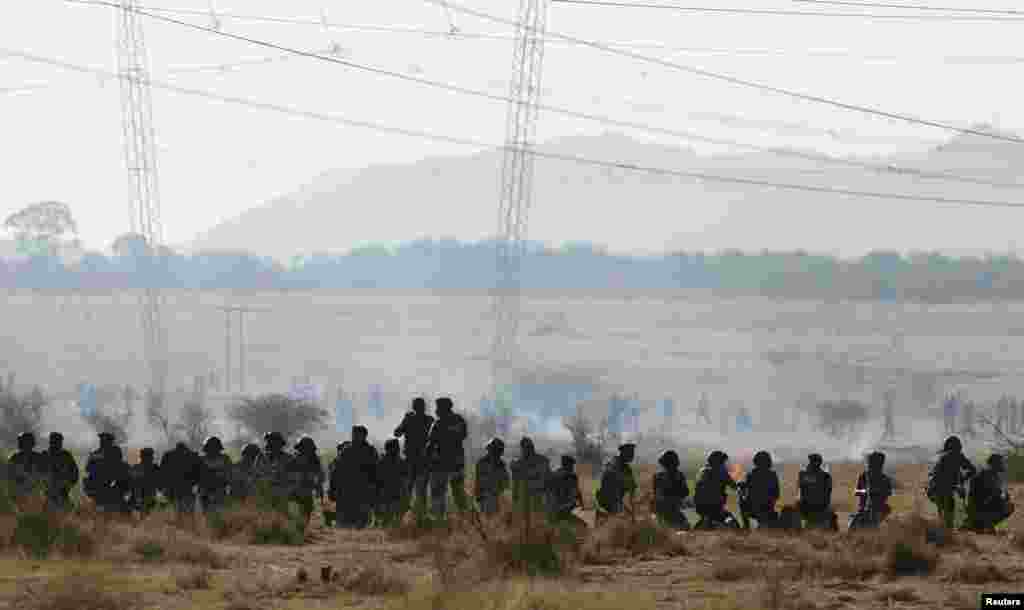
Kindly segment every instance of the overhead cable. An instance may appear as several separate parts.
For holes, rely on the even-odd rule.
[[[930,5],[912,4],[902,4],[871,2],[859,2],[847,0],[791,0],[799,3],[825,5],[834,5],[871,8],[886,8],[940,12],[954,12],[1014,16],[1024,16],[1024,11],[1009,9],[997,9],[970,7],[943,7]]]
[[[710,137],[686,131],[652,126],[637,122],[620,120],[608,117],[564,108],[541,103],[536,107],[544,111],[603,124],[634,129],[692,140],[820,162],[832,163],[891,173],[930,179],[970,183],[996,188],[1024,188],[1024,184],[992,181],[974,177],[963,176],[942,172],[933,172],[888,164],[883,165],[778,147],[761,146],[727,139]],[[260,39],[235,34],[218,29],[149,13],[145,11],[138,11],[141,15],[215,35],[349,68],[458,94],[482,98],[507,104],[513,101],[508,97],[466,87],[393,71],[299,49]]]
[[[967,135],[973,135],[1020,144],[1024,144],[1024,139],[1016,137],[973,129],[862,105],[844,102],[826,97],[769,85],[699,68],[614,48],[600,42],[586,40],[547,30],[543,34],[552,38],[575,41],[579,44],[609,53],[648,63],[747,88],[769,92],[799,100],[826,105],[846,110],[934,128]],[[482,19],[515,27],[525,27],[517,22],[463,6],[450,0],[444,2],[455,11]],[[440,0],[422,0],[431,4],[439,4]]]
[[[1024,208],[1024,202],[941,197],[826,187],[720,175],[693,171],[675,170],[624,162],[602,160],[529,148],[528,152],[538,158],[556,160],[591,166],[702,181],[775,189],[886,200],[893,200],[936,204],[996,208]],[[267,103],[149,80],[148,84],[153,88],[299,117],[308,118],[402,136],[475,148],[481,150],[504,150],[508,147],[476,139],[392,126],[325,113],[301,110],[277,104]],[[81,65],[11,49],[0,49],[24,60],[54,66],[73,71],[116,78],[129,78],[107,70]]]
[[[615,0],[549,0],[553,3],[625,8],[667,9],[682,12],[727,15],[748,15],[768,17],[796,17],[849,18],[867,20],[919,21],[934,22],[982,22],[989,23],[1020,22],[1024,19],[991,15],[938,15],[830,12],[777,9],[761,9],[697,6],[635,2],[622,2]]]

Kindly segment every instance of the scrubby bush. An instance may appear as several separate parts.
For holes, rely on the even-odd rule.
[[[52,513],[40,511],[30,511],[17,514],[12,543],[34,558],[41,559],[49,557],[55,550],[66,556],[91,556],[96,548],[96,542],[91,534],[81,529],[76,523]]]

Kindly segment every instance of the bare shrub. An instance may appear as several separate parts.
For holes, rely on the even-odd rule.
[[[0,442],[5,447],[16,447],[17,437],[24,432],[31,432],[39,436],[41,429],[42,412],[48,403],[39,388],[34,388],[30,394],[23,396],[19,396],[10,388],[0,390]]]
[[[200,447],[208,436],[213,418],[213,412],[199,399],[191,399],[186,401],[180,415],[180,421],[175,428],[181,437],[192,447]]]
[[[592,533],[590,543],[611,551],[620,551],[629,555],[662,554],[673,556],[685,556],[689,554],[677,533],[649,520],[641,520],[613,519]]]
[[[314,432],[325,424],[329,415],[327,411],[311,403],[278,394],[271,394],[253,398],[246,398],[228,408],[228,416],[247,430],[250,435],[254,437],[268,430],[278,431],[286,438],[293,438],[299,434]]]

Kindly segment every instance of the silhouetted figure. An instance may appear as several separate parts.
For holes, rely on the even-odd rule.
[[[352,430],[352,439],[350,443],[343,444],[331,473],[329,496],[337,505],[339,527],[364,528],[369,526],[377,499],[378,483],[377,470],[379,457],[375,448],[367,442],[368,432],[364,426],[354,426]]]
[[[467,500],[465,490],[465,456],[464,443],[468,435],[467,423],[463,417],[453,412],[453,403],[450,398],[442,397],[435,401],[437,418],[430,430],[426,451],[430,466],[430,489],[432,504],[432,511],[436,517],[444,517],[447,512],[447,499],[449,488],[457,509],[463,512],[467,507]]]
[[[967,528],[980,532],[990,533],[994,531],[996,526],[1013,514],[1015,507],[1006,490],[1005,485],[1006,470],[1004,455],[994,454],[988,458],[986,467],[972,479],[967,508]]]
[[[745,479],[743,486],[743,495],[745,501],[741,502],[741,510],[745,528],[749,528],[749,519],[752,518],[757,521],[759,527],[772,527],[778,524],[778,515],[776,508],[776,504],[781,494],[778,475],[772,468],[773,463],[770,454],[764,451],[760,451],[753,457],[754,467]]]
[[[400,523],[407,508],[409,470],[407,461],[401,455],[400,443],[398,439],[389,439],[385,444],[385,453],[381,457],[377,467],[377,475],[378,487],[376,513],[379,524],[384,527],[394,527]]]
[[[497,513],[499,506],[499,499],[510,484],[510,474],[502,457],[506,446],[500,438],[492,438],[486,446],[486,454],[476,463],[474,482],[474,495],[481,512],[488,515]]]
[[[296,453],[289,466],[293,487],[292,499],[298,504],[307,525],[315,509],[315,500],[319,499],[322,505],[324,494],[325,475],[316,445],[311,437],[305,436],[295,446]]]
[[[891,480],[883,471],[885,460],[885,454],[877,451],[870,454],[867,459],[867,469],[859,476],[855,493],[858,499],[858,512],[851,516],[850,523],[850,529],[877,527],[892,512],[888,502],[893,492],[893,485]]]
[[[800,496],[799,501],[799,511],[801,516],[807,523],[808,527],[832,529],[838,531],[837,515],[832,511],[831,504],[833,485],[832,478],[830,474],[822,469],[823,457],[819,454],[811,454],[808,458],[808,466],[799,473],[798,483]]]
[[[49,435],[49,447],[42,455],[47,474],[47,503],[49,508],[57,510],[67,510],[70,506],[70,492],[79,481],[80,473],[78,465],[70,452],[63,448],[63,435],[58,432],[54,432]]]
[[[685,475],[680,469],[680,459],[676,451],[667,450],[659,458],[658,463],[662,469],[653,476],[654,506],[655,514],[663,526],[678,530],[690,530],[690,524],[684,512],[684,503],[690,492]]]
[[[197,484],[200,498],[204,512],[211,513],[222,510],[226,504],[233,466],[230,458],[224,454],[222,441],[216,436],[212,436],[204,442],[203,450],[204,454],[199,462],[199,474]]]
[[[201,458],[183,442],[178,442],[175,448],[163,455],[160,464],[160,470],[163,481],[163,489],[166,496],[174,505],[179,515],[189,515],[194,513],[196,506],[196,499],[195,488],[199,481],[201,465]]]
[[[233,468],[231,488],[231,497],[235,500],[244,501],[255,493],[258,475],[257,465],[263,453],[258,445],[249,443],[243,448],[240,461]]]
[[[139,511],[141,515],[146,516],[157,506],[157,495],[161,487],[162,478],[159,466],[155,462],[155,450],[149,446],[140,451],[140,462],[131,467],[132,483],[132,499],[131,503],[134,509]]]
[[[34,433],[26,432],[18,436],[17,441],[18,451],[11,456],[8,462],[8,478],[11,482],[15,497],[20,499],[26,497],[35,491],[41,489],[45,482],[48,473],[43,455],[35,450],[36,440]]]
[[[601,510],[610,514],[620,514],[627,508],[625,500],[628,495],[630,501],[628,509],[633,515],[635,508],[634,503],[637,486],[631,465],[635,457],[635,443],[626,443],[619,446],[619,454],[610,460],[603,469],[599,488],[597,492],[597,501]]]
[[[737,485],[725,467],[729,457],[724,452],[717,450],[710,453],[703,468],[699,472],[695,486],[694,497],[694,504],[700,519],[696,525],[695,529],[709,529],[717,527],[740,527],[733,515],[726,510],[727,494],[727,488],[737,489]]]
[[[108,452],[115,446],[113,434],[105,432],[98,433],[99,448],[90,454],[85,469],[86,476],[83,482],[83,493],[99,505],[102,482],[108,478],[103,469]]]
[[[548,458],[536,452],[533,440],[525,436],[520,443],[521,456],[511,462],[510,469],[512,484],[512,498],[517,510],[543,511],[548,478],[552,474]]]
[[[429,461],[426,455],[426,445],[430,430],[434,423],[434,418],[426,413],[426,399],[419,397],[413,400],[412,411],[407,413],[400,424],[393,433],[396,438],[404,438],[404,453],[409,469],[409,494],[419,506],[426,508],[427,490],[429,479]]]
[[[946,528],[951,529],[955,526],[955,497],[958,493],[965,500],[964,483],[974,477],[977,473],[975,466],[964,456],[961,440],[956,436],[950,436],[946,440],[937,460],[930,470],[926,492],[928,497],[936,506],[940,516]]]
[[[574,509],[584,507],[583,497],[579,485],[579,480],[575,470],[576,460],[572,455],[562,455],[560,467],[548,477],[547,486],[549,510],[550,517],[554,523],[565,523],[577,527],[586,527],[585,522],[574,514]]]

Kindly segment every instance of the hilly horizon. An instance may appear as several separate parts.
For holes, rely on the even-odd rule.
[[[557,246],[569,242],[592,242],[622,254],[652,254],[682,250],[804,250],[854,257],[875,249],[934,250],[959,254],[981,254],[1015,247],[1018,210],[871,198],[742,185],[540,158],[536,162],[534,198],[530,214],[529,239]],[[493,238],[496,222],[501,150],[490,150],[466,156],[432,158],[409,164],[333,170],[318,175],[292,193],[253,208],[206,231],[185,247],[191,251],[242,250],[282,260],[316,252],[344,253],[367,243],[397,244],[424,238],[476,241]],[[702,156],[689,149],[676,148],[615,133],[561,138],[538,146],[545,152],[668,170],[808,186],[920,196],[1024,203],[1024,188],[1006,188],[930,179],[762,153]],[[1014,184],[1024,165],[1024,149],[1013,143],[975,135],[961,135],[924,153],[859,160]]]

